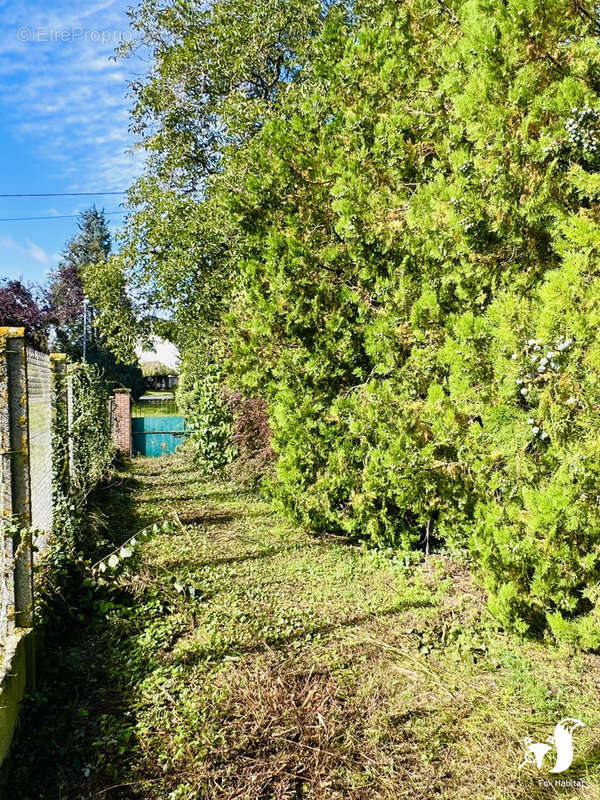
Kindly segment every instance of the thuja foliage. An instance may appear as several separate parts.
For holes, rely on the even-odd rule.
[[[283,503],[308,524],[412,548],[428,532],[452,545],[469,546],[477,557],[494,612],[507,624],[540,629],[548,620],[555,631],[591,648],[600,646],[596,586],[600,578],[597,295],[598,291],[598,127],[600,51],[596,12],[567,2],[456,2],[443,14],[437,2],[402,3],[348,42],[342,59],[331,60],[326,34],[308,84],[291,91],[278,116],[268,121],[246,151],[232,155],[228,204],[246,233],[243,274],[247,291],[231,321],[236,332],[234,367],[242,382],[268,392]]]
[[[146,2],[140,20],[154,47],[157,75],[137,87],[136,117],[150,153],[147,178],[134,189],[133,200],[142,208],[130,221],[127,258],[144,266],[140,282],[163,301],[171,290],[173,313],[183,315],[188,338],[211,314],[227,312],[228,381],[247,394],[265,397],[278,461],[278,502],[305,524],[410,549],[430,540],[471,549],[497,617],[521,630],[545,628],[589,648],[600,648],[600,486],[598,445],[600,362],[596,320],[600,287],[600,30],[596,6],[583,0],[413,0],[348,10],[333,6],[292,24],[296,9],[281,3],[275,39],[259,13],[230,15],[230,26],[256,26],[253,37],[236,37],[217,12],[240,6],[232,0],[206,12],[187,2],[170,12]],[[250,74],[265,75],[277,65],[270,91],[261,94]],[[243,39],[265,46],[265,59],[239,45]]]

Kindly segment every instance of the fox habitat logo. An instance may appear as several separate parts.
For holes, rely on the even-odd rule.
[[[573,732],[580,727],[584,727],[584,723],[579,720],[567,717],[557,723],[554,729],[554,733],[541,743],[535,742],[529,737],[524,740],[526,751],[525,760],[520,764],[519,770],[527,765],[535,763],[539,770],[543,767],[545,757],[554,749],[555,763],[549,773],[562,773],[569,768],[573,760]]]

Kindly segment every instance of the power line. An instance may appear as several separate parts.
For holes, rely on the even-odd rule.
[[[34,217],[6,218],[0,218],[0,222],[10,222],[31,221],[54,220],[80,218],[82,211],[78,214]],[[115,211],[103,212],[107,215],[125,214],[129,212],[126,210],[121,210],[119,211]]]
[[[0,194],[0,198],[37,198],[60,197],[83,197],[106,196],[123,195],[127,194],[127,191],[112,191],[108,192],[93,192],[71,193],[46,193],[24,194]]]

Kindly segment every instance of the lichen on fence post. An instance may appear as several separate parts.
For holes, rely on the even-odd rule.
[[[33,572],[31,530],[31,499],[28,434],[27,372],[24,328],[0,328],[0,348],[2,352],[3,372],[2,399],[6,406],[3,416],[3,423],[8,427],[8,435],[3,434],[2,461],[3,504],[2,513],[3,528],[10,526],[11,531],[18,530],[17,534],[11,533],[12,543],[5,542],[4,552],[10,551],[10,564],[14,559],[14,624],[18,627],[31,627],[33,620]],[[10,488],[5,489],[5,479]]]
[[[12,530],[9,526],[12,521],[12,473],[10,435],[8,364],[6,345],[7,334],[4,329],[0,329],[0,468],[1,472],[0,495],[2,534],[2,547],[0,555],[0,648],[14,629],[14,574],[11,566],[14,554]]]

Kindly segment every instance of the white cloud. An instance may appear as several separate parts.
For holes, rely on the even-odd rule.
[[[48,266],[57,262],[57,258],[56,254],[49,255],[42,247],[27,239],[24,246],[20,244],[11,237],[5,237],[0,240],[0,244],[6,248],[15,251],[21,255],[43,265]]]
[[[113,56],[117,41],[93,41],[90,32],[128,36],[129,26],[127,12],[130,0],[102,0],[84,5],[80,0],[59,0],[51,5],[41,4],[35,0],[9,0],[0,5],[0,98],[8,109],[14,135],[56,166],[57,173],[68,179],[68,189],[75,191],[113,191],[127,188],[141,170],[142,155],[131,151],[133,139],[128,129],[129,120],[128,77],[131,71],[141,72],[139,64],[115,62]],[[17,32],[25,25],[35,39],[37,29],[71,33],[71,40],[20,41]]]
[[[50,257],[43,248],[40,247],[33,242],[28,239],[26,241],[28,248],[28,253],[31,258],[35,261],[42,264],[47,265],[50,263]]]

